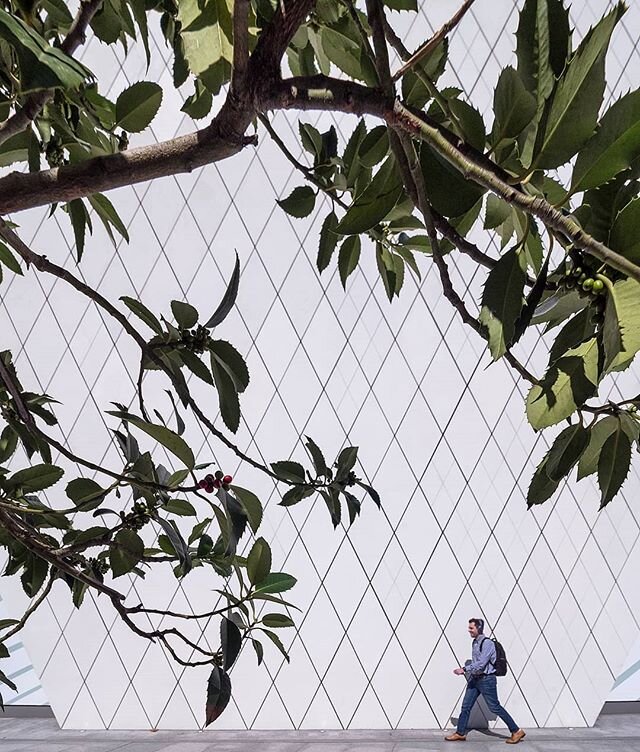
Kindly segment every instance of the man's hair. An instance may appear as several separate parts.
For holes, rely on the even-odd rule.
[[[482,633],[484,629],[484,620],[480,618],[473,618],[469,619],[469,624],[473,623],[476,627],[478,630],[478,632]]]

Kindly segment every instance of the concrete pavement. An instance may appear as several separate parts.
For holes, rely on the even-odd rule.
[[[455,745],[443,741],[443,732],[412,730],[383,731],[230,731],[211,728],[204,731],[76,731],[60,730],[53,719],[0,717],[0,752],[440,752],[446,749],[473,752],[485,752],[512,749],[503,745],[508,732],[470,732],[466,742]],[[593,729],[531,729],[519,748],[523,752],[640,752],[640,715],[607,715],[601,717]]]

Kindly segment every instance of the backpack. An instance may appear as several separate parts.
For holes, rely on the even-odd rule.
[[[495,674],[497,677],[506,676],[508,669],[508,664],[505,651],[503,646],[497,639],[485,637],[480,646],[480,652],[485,640],[490,639],[493,641],[496,652],[496,658],[494,664],[495,670]]]

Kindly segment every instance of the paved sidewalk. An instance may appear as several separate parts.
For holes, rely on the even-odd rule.
[[[412,730],[390,731],[232,731],[209,729],[202,732],[190,731],[60,731],[54,719],[0,718],[0,752],[439,752],[444,749],[473,752],[485,752],[511,749],[503,744],[507,732],[470,732],[467,742],[455,744],[443,742],[443,732]],[[523,752],[640,752],[640,715],[613,715],[601,717],[594,729],[531,729],[519,748]]]

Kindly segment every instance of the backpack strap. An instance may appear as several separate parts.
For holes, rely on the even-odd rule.
[[[491,640],[492,639],[488,637],[484,635],[483,634],[483,638],[480,644],[480,652],[482,652],[482,648],[485,641],[487,640]],[[495,667],[495,660],[491,661],[489,663]]]

